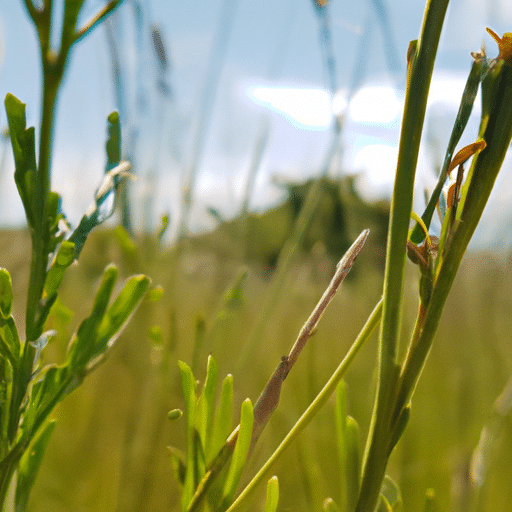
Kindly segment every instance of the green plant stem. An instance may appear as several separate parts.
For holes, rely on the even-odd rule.
[[[335,390],[337,385],[344,375],[358,352],[371,335],[380,321],[383,303],[381,299],[377,304],[354,342],[338,367],[315,399],[306,410],[277,448],[258,472],[227,510],[226,512],[233,512],[237,510],[241,510],[242,505],[254,491],[259,483],[268,475],[272,467],[279,457],[290,444],[310,422],[324,405]]]
[[[478,224],[512,139],[512,63],[503,62],[497,65],[495,78],[489,76],[487,80],[494,80],[492,91],[492,98],[489,102],[492,106],[488,116],[484,116],[483,137],[487,145],[474,159],[470,170],[462,199],[458,206],[457,215],[452,231],[447,237],[446,244],[438,258],[438,266],[431,297],[425,315],[424,322],[415,349],[409,353],[403,367],[395,411],[404,406],[412,394],[431,346],[440,317],[450,289],[464,254]]]
[[[34,218],[34,224],[31,228],[32,250],[26,309],[26,341],[23,348],[23,355],[18,379],[13,385],[13,394],[10,415],[12,428],[10,434],[11,440],[14,439],[22,413],[21,405],[23,398],[26,394],[32,376],[35,348],[31,342],[35,341],[41,336],[44,325],[40,322],[41,302],[47,271],[50,237],[50,224],[46,209],[50,187],[51,152],[55,105],[59,86],[62,78],[62,74],[58,75],[49,72],[47,59],[49,35],[48,31],[38,30],[40,34],[41,52],[41,58],[43,69],[43,90],[39,158],[37,173],[34,210],[36,214]],[[14,467],[20,459],[13,460]],[[44,17],[38,27],[45,23]]]
[[[39,306],[43,291],[46,274],[49,238],[50,238],[47,205],[51,184],[51,156],[56,102],[59,89],[64,73],[67,56],[73,41],[65,36],[70,31],[62,29],[62,41],[59,53],[54,52],[51,48],[51,36],[52,0],[45,2],[41,10],[37,10],[30,1],[26,0],[25,3],[35,25],[39,39],[42,74],[42,92],[39,152],[36,185],[35,224],[32,228],[32,256],[26,313],[26,335],[27,341],[34,341],[40,336],[42,327],[38,327]]]
[[[97,12],[97,14],[79,30],[76,34],[75,42],[78,41],[87,35],[99,24],[115,10],[121,4],[123,0],[111,0],[110,2]]]
[[[431,299],[423,319],[423,323],[419,331],[416,341],[409,351],[403,366],[400,378],[399,390],[396,399],[395,412],[394,416],[397,418],[401,410],[405,407],[413,392],[422,370],[431,347],[432,343],[447,297],[455,276],[458,267],[462,258],[462,253],[457,261],[453,261],[450,270],[443,271],[438,282],[432,293]]]
[[[23,446],[17,444],[15,448],[1,461],[0,466],[0,505],[5,504],[12,477],[23,454]]]
[[[397,364],[397,353],[400,330],[408,228],[412,203],[415,174],[430,82],[442,26],[449,0],[429,0],[426,6],[422,29],[411,71],[409,87],[407,91],[401,132],[396,176],[391,207],[384,286],[383,305],[383,315],[380,332],[379,361],[379,379],[376,400],[365,455],[363,470],[363,477],[356,512],[369,512],[375,510],[389,455],[389,435],[393,420],[394,404],[397,383],[399,376],[399,368]]]
[[[46,274],[49,238],[50,236],[46,208],[50,186],[51,151],[55,104],[61,77],[57,79],[46,80],[46,71],[43,89],[43,103],[41,123],[39,158],[37,177],[37,210],[38,214],[35,219],[35,225],[32,232],[32,259],[26,313],[26,336],[28,341],[35,341],[41,334],[41,327],[38,328],[39,301],[42,296]]]

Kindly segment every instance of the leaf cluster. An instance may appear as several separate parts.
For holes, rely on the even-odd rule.
[[[15,492],[14,504],[16,511],[26,510],[31,489],[55,424],[49,417],[56,405],[80,384],[83,380],[105,357],[147,291],[150,281],[148,277],[140,275],[130,277],[111,302],[118,273],[113,265],[106,268],[90,314],[80,325],[76,333],[71,337],[65,359],[61,364],[43,365],[41,355],[44,348],[57,334],[54,330],[45,331],[45,326],[66,271],[78,258],[89,233],[113,213],[116,193],[121,180],[127,177],[129,165],[121,160],[120,118],[115,112],[109,116],[106,171],[104,179],[95,194],[94,202],[73,232],[61,208],[61,196],[50,190],[51,174],[52,131],[57,94],[64,74],[69,52],[73,44],[86,34],[119,4],[119,0],[111,1],[88,23],[80,29],[75,28],[84,0],[65,0],[59,51],[50,47],[54,6],[51,0],[35,4],[27,0],[25,4],[38,34],[41,53],[43,77],[43,99],[39,154],[36,160],[35,128],[26,126],[25,105],[12,94],[7,94],[5,101],[15,165],[15,181],[25,212],[32,242],[32,257],[26,313],[26,332],[24,337],[19,333],[11,313],[13,300],[11,276],[6,269],[0,269],[0,504],[5,504],[10,485]]]

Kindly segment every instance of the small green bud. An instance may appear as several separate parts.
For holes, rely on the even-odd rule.
[[[148,329],[148,335],[151,340],[155,345],[160,346],[163,344],[163,334],[160,326],[156,325],[153,326]]]
[[[178,409],[174,409],[170,411],[169,411],[167,415],[167,418],[170,420],[176,420],[180,418],[183,414],[182,410]]]
[[[148,295],[148,299],[152,302],[156,302],[156,301],[160,300],[163,295],[164,291],[162,286],[161,285],[157,285],[149,291]]]
[[[11,314],[13,298],[12,284],[11,277],[8,271],[4,268],[0,268],[0,314],[3,319],[8,319]]]

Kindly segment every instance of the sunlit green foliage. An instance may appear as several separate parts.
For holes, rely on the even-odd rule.
[[[122,228],[93,238],[101,249],[87,254],[86,237],[114,211],[109,205],[129,167],[120,161],[120,120],[116,113],[109,115],[106,172],[92,205],[73,232],[61,211],[59,195],[50,190],[53,115],[70,48],[119,3],[112,1],[81,29],[76,27],[83,1],[65,1],[61,46],[55,56],[50,49],[51,2],[25,2],[39,36],[44,82],[39,154],[36,158],[35,129],[26,127],[25,105],[9,93],[5,102],[15,163],[15,180],[25,209],[32,246],[23,337],[15,319],[19,290],[8,269],[0,268],[0,500],[7,510],[26,511],[39,469],[43,469],[33,510],[74,510],[80,502],[96,510],[169,510],[219,512],[259,508],[274,512],[277,507],[350,512],[398,512],[405,509],[505,510],[510,501],[510,462],[497,456],[512,445],[508,419],[511,408],[510,352],[504,344],[511,322],[496,312],[475,341],[474,311],[489,311],[504,276],[491,280],[489,255],[477,255],[475,260],[485,269],[485,282],[470,282],[448,299],[458,269],[484,209],[512,138],[512,68],[509,35],[491,34],[500,48],[496,60],[478,52],[469,76],[437,186],[421,219],[411,211],[417,159],[434,60],[448,0],[428,1],[420,38],[409,45],[406,97],[395,185],[391,203],[383,290],[379,265],[368,265],[336,301],[336,312],[327,314],[293,373],[296,357],[282,355],[304,331],[309,339],[318,320],[304,324],[340,254],[351,240],[348,206],[358,211],[358,221],[369,221],[377,209],[361,202],[352,187],[324,179],[288,186],[288,203],[261,216],[243,216],[206,236],[186,239],[186,214],[193,199],[188,191],[178,245],[165,252],[160,238],[167,224],[138,246]],[[56,408],[103,360],[148,290],[150,280],[142,273],[129,278],[111,302],[118,273],[151,272],[165,285],[154,288],[129,333],[131,342],[108,373],[99,374],[94,388]],[[482,115],[478,139],[453,155],[472,108],[479,83],[482,89]],[[84,453],[72,469],[82,486],[67,486],[62,450],[75,442],[79,425]],[[442,228],[439,241],[428,233],[433,210],[439,202]],[[231,375],[226,376],[217,400],[217,377],[232,368],[241,386],[235,390]],[[56,441],[50,436],[56,427],[53,412],[63,423],[63,435]],[[379,348],[366,343],[380,321]],[[447,177],[458,172],[445,197],[441,193]],[[373,218],[379,237],[384,233],[382,214]],[[491,354],[480,339],[495,334]],[[122,269],[103,263],[115,253]],[[337,388],[335,407],[321,411]],[[267,479],[266,501],[255,490]],[[368,434],[364,453],[360,446],[360,429]],[[440,325],[444,308],[458,308]],[[408,274],[407,254],[415,266],[415,276]],[[434,363],[420,378],[430,352]],[[240,420],[233,423],[232,410],[240,405]],[[280,474],[282,484],[266,473],[271,469]],[[439,324],[440,352],[433,343]],[[253,409],[250,396],[263,390]],[[276,269],[273,281],[260,271]],[[98,288],[90,305],[86,293]],[[473,163],[466,174],[463,165],[470,157]],[[71,265],[81,255],[82,264],[78,270]],[[502,302],[509,306],[509,294],[503,293]],[[365,262],[375,263],[376,251]],[[226,253],[226,241],[236,248]],[[42,458],[50,445],[49,461]],[[368,403],[375,400],[371,417]],[[411,216],[418,224],[410,230]],[[453,368],[454,353],[460,366]],[[467,281],[482,275],[470,273]]]
[[[62,36],[58,52],[51,48],[52,17],[55,13],[51,2],[41,2],[36,5],[27,0],[25,4],[39,37],[43,75],[42,119],[39,129],[39,158],[36,158],[35,127],[26,127],[25,105],[10,93],[4,98],[15,165],[14,177],[25,212],[31,239],[31,258],[25,319],[25,335],[19,333],[16,321],[11,313],[14,300],[11,277],[8,269],[0,268],[0,505],[3,510],[25,511],[28,507],[29,497],[55,425],[49,416],[62,399],[82,384],[83,380],[105,357],[143,297],[149,286],[149,278],[143,275],[129,278],[110,304],[118,272],[113,264],[107,267],[90,313],[70,339],[67,351],[57,363],[43,365],[41,356],[45,348],[59,333],[54,329],[48,329],[48,322],[53,306],[64,315],[55,314],[60,319],[71,316],[57,300],[60,286],[70,265],[78,258],[89,232],[112,214],[114,208],[103,205],[107,199],[115,196],[120,180],[126,176],[128,165],[120,162],[120,130],[117,112],[109,117],[109,139],[107,145],[107,167],[104,181],[97,190],[93,205],[84,216],[76,230],[72,233],[63,212],[59,195],[51,190],[51,163],[53,124],[58,92],[64,75],[69,52],[73,44],[86,34],[120,2],[115,1],[101,9],[93,19],[81,28],[76,28],[83,1],[65,1],[61,28]],[[75,293],[81,295],[82,289],[76,288]]]

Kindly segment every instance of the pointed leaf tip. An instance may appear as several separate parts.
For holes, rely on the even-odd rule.
[[[267,486],[267,490],[265,506],[264,512],[276,512],[278,504],[279,498],[279,484],[277,476],[274,476],[268,480]]]

